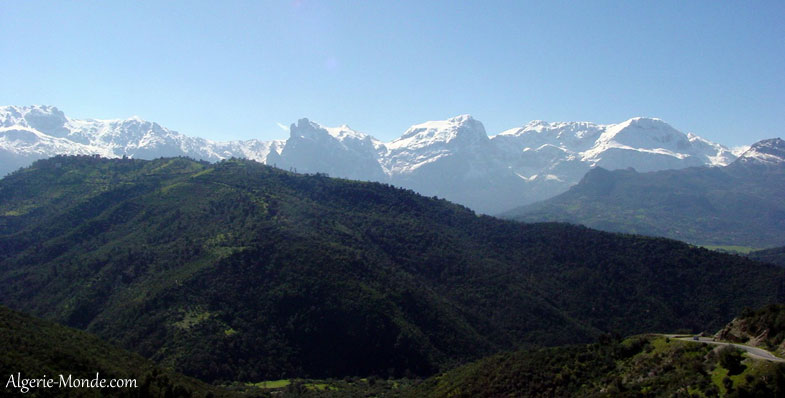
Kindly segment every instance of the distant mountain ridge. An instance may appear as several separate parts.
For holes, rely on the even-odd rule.
[[[635,233],[668,237],[696,244],[719,245],[738,245],[759,248],[785,245],[785,204],[782,200],[785,195],[785,141],[776,138],[764,140],[754,144],[730,165],[724,167],[698,168],[641,173],[631,169],[610,171],[600,168],[593,169],[577,184],[564,193],[547,200],[518,208],[505,213],[504,217],[530,222],[545,221],[564,221],[609,231]]]
[[[650,118],[633,118],[618,124],[603,125],[586,122],[566,122],[552,123],[537,121],[489,137],[481,123],[467,114],[441,121],[431,121],[412,126],[399,138],[386,143],[346,126],[331,128],[303,119],[291,125],[289,139],[268,141],[252,140],[219,142],[188,136],[136,117],[114,120],[72,119],[53,106],[0,106],[0,175],[4,175],[35,160],[61,154],[95,154],[106,157],[129,157],[145,159],[173,156],[186,156],[201,160],[216,161],[233,157],[250,159],[283,168],[312,173],[326,173],[335,177],[384,182],[412,189],[427,196],[439,196],[468,206],[479,212],[494,214],[564,192],[594,166],[612,169],[632,167],[641,172],[697,166],[725,166],[738,157],[728,148],[693,135],[680,132],[661,120]]]

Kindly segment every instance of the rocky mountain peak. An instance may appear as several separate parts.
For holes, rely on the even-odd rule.
[[[735,163],[742,164],[769,165],[781,165],[785,164],[785,141],[780,138],[773,138],[760,141],[754,144],[737,159]]]

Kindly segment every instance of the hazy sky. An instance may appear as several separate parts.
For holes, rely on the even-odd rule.
[[[634,116],[660,117],[683,132],[692,132],[731,146],[785,134],[785,2],[647,1],[508,2],[496,1],[299,1],[155,1],[145,2],[97,1],[4,1],[0,5],[0,105],[50,104],[74,118],[124,118],[136,115],[189,135],[215,139],[286,138],[289,134],[277,126],[305,117],[328,126],[345,124],[386,141],[395,138],[412,124],[468,113],[483,122],[490,136],[533,120],[619,122]]]

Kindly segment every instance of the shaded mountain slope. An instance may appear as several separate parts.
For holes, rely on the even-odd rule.
[[[627,334],[655,330],[717,328],[746,306],[758,306],[781,298],[784,269],[663,239],[616,235],[563,224],[523,224],[476,215],[464,207],[387,186],[285,172],[250,161],[229,160],[212,165],[181,158],[147,161],[85,157],[59,157],[40,162],[0,180],[0,301],[12,307],[84,329],[188,374],[207,380],[259,380],[293,376],[323,377],[353,375],[426,375],[460,361],[527,344],[558,344],[589,340],[604,330]]]
[[[69,397],[97,397],[102,396],[125,397],[221,397],[234,395],[220,389],[162,368],[136,354],[114,347],[87,333],[31,317],[0,306],[0,358],[0,373],[6,376],[21,374],[23,378],[34,378],[51,377],[58,381],[61,374],[66,378],[70,375],[74,379],[94,379],[97,371],[102,379],[134,379],[137,387],[113,388],[33,388],[24,392],[4,382],[3,396]]]
[[[693,168],[645,173],[628,170],[607,171],[598,167],[587,173],[578,185],[556,197],[505,213],[503,217],[526,221],[564,221],[609,231],[635,233],[673,238],[697,244],[718,245],[736,245],[758,247],[780,246],[785,244],[785,201],[785,159],[775,162],[777,152],[771,148],[785,146],[782,140],[767,140],[756,144],[732,165],[716,168]]]
[[[785,266],[785,247],[777,247],[775,248],[767,249],[755,251],[749,253],[748,257],[761,262],[766,262],[776,264],[781,266]]]

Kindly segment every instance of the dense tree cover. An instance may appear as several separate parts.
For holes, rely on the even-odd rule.
[[[0,306],[0,374],[3,378],[0,394],[5,397],[13,396],[26,397],[98,397],[102,396],[123,397],[227,397],[236,395],[155,365],[137,354],[114,347],[87,333],[27,316]],[[136,381],[136,388],[31,388],[25,392],[9,383],[9,378],[21,374],[22,378],[53,378],[59,382],[59,375],[76,379],[94,379],[97,371],[102,379],[130,379]]]
[[[782,299],[785,270],[737,256],[713,252],[666,239],[612,234],[564,224],[526,224],[479,216],[464,207],[386,185],[295,174],[241,159],[209,164],[178,158],[147,161],[85,157],[59,157],[42,161],[0,180],[0,303],[91,332],[177,370],[208,381],[256,381],[294,377],[405,376],[427,375],[494,352],[537,344],[551,345],[590,341],[603,332],[613,331],[624,335],[652,331],[717,329],[742,309]]]
[[[742,364],[743,359],[743,352],[735,347],[730,345],[722,347],[718,351],[719,364],[723,367],[728,370],[728,376],[740,374],[746,369],[746,365]]]
[[[640,173],[630,169],[610,171],[598,167],[587,173],[581,182],[566,192],[553,198],[506,212],[503,217],[526,221],[561,221],[579,224],[608,231],[634,233],[667,237],[701,245],[733,245],[757,248],[785,245],[785,185],[785,167],[759,167],[748,164],[733,164],[727,167],[713,168],[708,167]]]
[[[771,263],[776,264],[781,266],[785,266],[785,247],[779,247],[775,248],[760,250],[749,253],[749,257],[758,261]]]
[[[558,347],[532,351],[526,350],[492,356],[432,377],[405,394],[414,397],[450,397],[454,398],[511,397],[533,398],[542,397],[777,397],[785,396],[785,365],[743,359],[739,351],[732,348],[714,348],[708,345],[667,339],[663,337],[639,336],[620,341],[608,339],[596,344]]]
[[[417,379],[388,379],[371,376],[366,378],[352,377],[345,377],[341,379],[287,379],[245,384],[234,383],[227,387],[235,392],[252,396],[259,395],[283,398],[366,398],[370,397],[385,398],[402,398],[408,395],[413,386],[423,380]]]

